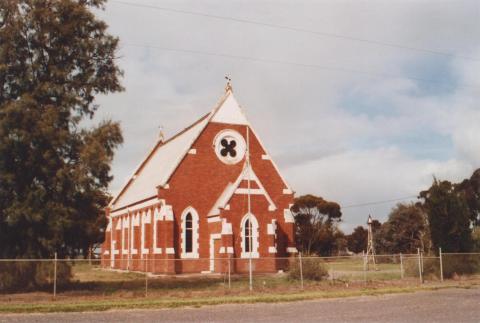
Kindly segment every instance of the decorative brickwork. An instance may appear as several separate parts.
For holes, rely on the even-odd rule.
[[[248,268],[248,258],[270,258],[274,260],[257,262],[255,272],[274,272],[284,269],[282,262],[276,261],[271,257],[287,257],[296,251],[294,240],[294,224],[289,208],[293,200],[293,191],[283,179],[273,161],[257,137],[232,94],[230,89],[214,110],[181,133],[164,143],[158,143],[126,186],[107,209],[109,221],[105,241],[102,247],[102,263],[105,267],[165,274],[201,272],[224,272],[230,258],[239,258],[230,261],[231,271],[246,272]],[[249,192],[251,203],[251,231],[252,241],[246,242],[247,196]],[[250,168],[246,167],[246,153],[250,154]],[[154,172],[155,168],[161,173],[158,180]],[[160,160],[164,163],[157,165],[148,164]],[[156,196],[151,196],[152,188],[156,191]],[[169,148],[168,154],[160,150]],[[247,249],[246,243],[250,245],[251,253]],[[182,261],[166,261],[178,258]],[[247,141],[247,127],[249,134]]]

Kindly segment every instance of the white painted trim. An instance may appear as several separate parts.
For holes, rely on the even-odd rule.
[[[284,209],[284,219],[285,223],[293,223],[295,222],[294,217],[290,209]]]
[[[105,232],[111,232],[112,226],[112,221],[111,217],[108,217],[108,222]]]
[[[122,219],[119,219],[117,222],[117,224],[115,228],[116,230],[120,230],[122,229],[121,224],[122,226]]]
[[[277,173],[287,188],[291,190],[291,188],[287,181],[284,178],[280,172],[278,167],[272,158],[270,158],[272,164]],[[259,143],[261,147],[266,154],[268,154],[268,153],[263,143],[258,135],[251,125],[249,125],[249,127],[252,132]]]
[[[214,216],[212,217],[208,217],[207,220],[208,223],[219,222],[221,221],[221,218],[218,216]]]
[[[272,223],[267,224],[267,234],[270,235],[275,235],[276,233],[276,225],[274,222]],[[274,219],[273,221],[275,221]]]
[[[117,242],[118,241],[114,240],[112,242],[112,256],[117,255],[121,252],[120,251],[119,249],[116,249]]]
[[[149,200],[133,206],[133,207],[127,210],[134,211],[149,207],[159,204],[159,201],[156,197],[155,199]],[[123,210],[113,211],[110,214],[110,216],[115,217],[126,215],[128,211],[126,210],[128,209],[121,209]]]
[[[232,129],[223,129],[218,132],[213,141],[213,148],[216,155],[219,160],[227,165],[231,165],[236,164],[241,161],[244,157],[246,152],[247,147],[246,146],[246,142],[242,135],[237,131]],[[232,137],[236,142],[236,153],[237,153],[235,157],[225,156],[225,157],[220,154],[222,149],[221,142],[226,137]]]
[[[146,248],[145,245],[145,232],[146,234],[145,224],[151,224],[151,211],[150,209],[145,212],[143,212],[141,218],[141,252],[142,256],[149,253],[149,248]]]
[[[189,206],[182,212],[181,219],[181,253],[180,257],[183,259],[199,259],[199,217],[197,211],[193,207]],[[192,252],[186,253],[186,241],[185,237],[186,227],[185,229],[186,224],[185,217],[190,213],[192,217]]]
[[[107,250],[105,250],[103,254],[106,255],[110,255],[110,252]]]
[[[267,154],[263,154],[262,156],[262,160],[269,160],[272,158]]]
[[[167,247],[166,250],[166,254],[175,254],[175,249],[171,247]]]
[[[122,255],[127,255],[129,250],[128,249],[128,238],[129,218],[130,217],[126,216],[121,219],[122,225],[122,232]],[[125,234],[125,231],[127,231],[127,234]]]
[[[287,188],[288,189],[283,189],[283,194],[288,195],[293,194],[293,191],[292,190]]]
[[[250,189],[250,195],[264,195],[265,191],[261,189],[257,188],[259,189]],[[248,188],[237,188],[234,193],[236,194],[240,194],[244,195],[248,194]]]
[[[197,154],[197,150],[193,148],[189,150],[188,153],[188,154],[192,154],[193,155]]]
[[[171,205],[166,205],[165,203],[160,210],[160,215],[161,215],[163,220],[166,221],[173,221],[174,219],[174,217],[172,207]]]
[[[210,272],[213,272],[214,270],[215,261],[214,256],[215,255],[214,250],[214,240],[218,240],[221,239],[221,234],[217,233],[215,234],[210,234],[210,246],[209,250],[210,258],[210,262],[209,266]]]
[[[159,210],[158,211],[158,207],[155,207],[154,209],[153,222],[153,253],[156,254],[161,254],[162,252],[162,248],[159,248],[157,238],[158,222],[162,220],[163,218]]]
[[[269,246],[268,252],[271,253],[277,253],[277,251],[276,247]]]
[[[253,258],[259,258],[259,252],[258,254],[259,244],[259,227],[258,222],[256,218],[253,214],[247,214],[243,218],[241,222],[240,228],[241,232],[241,258],[250,258],[250,256]],[[246,252],[245,249],[246,248],[245,243],[245,222],[249,219],[251,219],[252,230],[251,235],[252,233],[252,241],[251,252]]]
[[[287,247],[287,250],[285,250],[289,253],[298,253],[298,251],[296,247]]]
[[[221,247],[219,253],[221,254],[225,254],[225,253],[229,254],[233,254],[233,247]]]
[[[229,235],[233,234],[232,228],[232,224],[227,222],[227,219],[223,219],[222,224],[222,229],[221,234],[224,235]]]
[[[208,214],[208,216],[220,214],[220,209],[225,209],[234,194],[248,194],[248,189],[244,188],[239,188],[240,183],[244,180],[248,180],[248,173],[250,176],[250,180],[256,182],[259,188],[257,189],[250,189],[250,194],[256,195],[263,194],[267,200],[269,204],[269,211],[275,211],[277,208],[273,201],[267,192],[251,167],[248,171],[246,162],[243,167],[242,171],[234,183],[228,183],[226,187],[220,196],[215,203],[213,207]]]

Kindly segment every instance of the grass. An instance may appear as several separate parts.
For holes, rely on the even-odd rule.
[[[297,301],[311,299],[345,297],[365,295],[380,295],[390,293],[400,293],[451,287],[463,287],[480,283],[480,277],[476,277],[464,282],[449,281],[440,285],[435,280],[419,287],[417,278],[399,280],[399,264],[380,264],[380,271],[368,271],[368,284],[363,281],[363,271],[356,271],[357,262],[337,261],[326,265],[332,265],[335,272],[335,280],[317,281],[305,281],[303,291],[298,280],[289,280],[285,274],[276,274],[254,275],[254,292],[249,292],[247,276],[232,276],[230,289],[225,275],[204,275],[152,277],[139,273],[103,270],[97,266],[84,263],[77,263],[72,266],[73,278],[72,283],[58,286],[57,298],[53,301],[50,287],[46,292],[37,292],[10,294],[0,294],[0,313],[64,312],[77,311],[100,311],[112,309],[153,308],[169,308],[187,306],[199,306],[231,303],[280,302]],[[145,297],[146,277],[148,282],[148,297]]]
[[[195,307],[211,305],[228,304],[257,303],[270,303],[298,301],[316,299],[323,299],[370,295],[378,295],[421,291],[436,290],[446,288],[469,288],[471,285],[455,284],[440,286],[421,286],[378,288],[367,288],[349,291],[344,290],[336,291],[314,291],[298,292],[286,294],[258,294],[234,296],[212,297],[207,298],[199,297],[195,297],[187,299],[183,298],[178,298],[164,299],[166,298],[154,299],[150,298],[131,300],[110,300],[70,302],[55,302],[36,304],[29,303],[25,304],[0,304],[0,313],[26,313],[71,312],[94,311],[102,311],[116,309],[172,308],[181,307]]]

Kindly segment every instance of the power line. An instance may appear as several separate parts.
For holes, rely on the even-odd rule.
[[[467,60],[480,61],[480,58],[471,57],[435,50],[410,46],[394,43],[380,41],[349,36],[326,32],[311,30],[303,28],[291,26],[268,23],[247,19],[224,16],[192,11],[171,8],[145,4],[134,3],[118,0],[112,0],[110,2],[133,7],[152,9],[186,15],[196,16],[220,20],[253,25],[278,29],[286,30],[314,35],[339,39],[360,42],[371,45],[381,46],[419,52],[436,55],[447,57],[453,57]]]
[[[417,77],[397,75],[393,74],[372,72],[346,68],[340,67],[333,67],[324,65],[301,63],[297,62],[280,60],[267,58],[261,58],[213,52],[201,51],[199,50],[185,49],[164,47],[146,44],[124,43],[122,44],[126,46],[146,48],[172,52],[209,56],[226,58],[239,60],[265,63],[269,63],[294,66],[306,68],[313,68],[336,72],[359,74],[376,78],[397,79],[407,79],[420,82],[444,85],[444,81],[437,79],[430,79]],[[470,84],[461,83],[463,84],[456,84],[455,87],[461,87],[477,89],[478,86]]]
[[[387,200],[378,201],[372,202],[363,203],[359,204],[354,204],[340,207],[343,208],[341,209],[360,207],[374,205],[384,204],[394,202],[401,201],[414,198],[417,198],[416,194],[411,196],[409,196],[398,198]]]

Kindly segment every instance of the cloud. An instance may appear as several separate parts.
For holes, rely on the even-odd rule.
[[[368,150],[351,150],[287,168],[285,174],[293,187],[302,188],[296,192],[300,195],[309,193],[318,194],[329,200],[337,201],[343,206],[349,206],[372,202],[384,201],[417,195],[421,189],[427,189],[431,184],[434,176],[440,179],[460,180],[472,170],[470,165],[463,161],[454,159],[445,161],[425,160],[414,159],[394,147],[383,147],[378,149]],[[359,223],[363,223],[369,214],[384,222],[390,208],[398,202],[390,202],[390,203],[343,209],[344,228],[350,229]]]
[[[413,195],[430,185],[433,173],[443,179],[460,180],[480,166],[480,118],[478,100],[480,61],[465,58],[480,58],[477,32],[480,28],[475,2],[466,1],[446,2],[393,2],[347,1],[252,2],[212,1],[141,1],[135,2],[289,26],[410,47],[429,49],[446,55],[325,36],[151,9],[131,7],[109,1],[106,10],[97,14],[110,25],[110,32],[120,37],[121,45],[119,65],[125,70],[125,92],[98,98],[101,107],[96,119],[110,118],[121,121],[125,142],[114,159],[112,191],[119,188],[152,146],[162,125],[168,136],[183,128],[211,109],[223,93],[224,74],[232,76],[236,96],[267,148],[298,193],[314,193],[345,204],[356,204]],[[364,221],[369,212],[384,220],[394,202],[376,206],[346,209],[344,226],[347,230]],[[303,63],[310,66],[299,66],[175,52],[137,46],[142,44]],[[439,82],[424,82],[420,79],[433,79]]]

